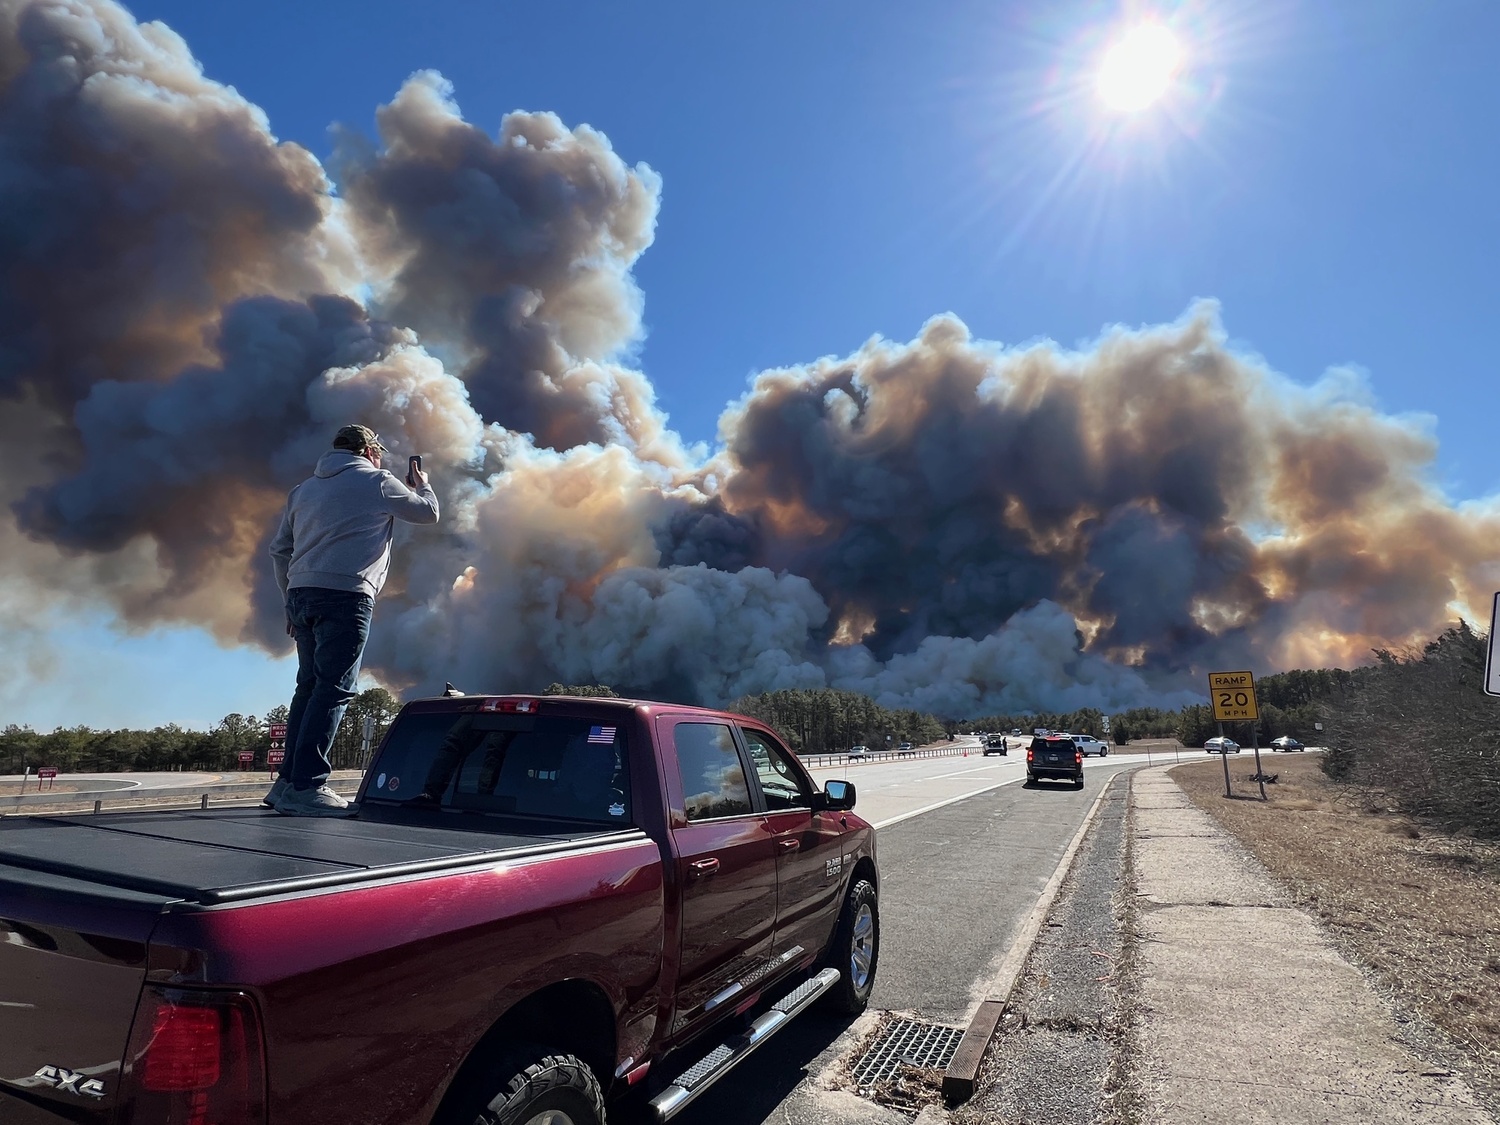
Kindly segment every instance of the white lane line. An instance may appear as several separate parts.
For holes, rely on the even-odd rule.
[[[932,775],[922,780],[931,780],[961,776],[990,769],[998,768],[1009,763],[1000,763],[979,767],[937,775]]]
[[[989,785],[912,810],[886,820],[874,823],[873,827],[878,830],[901,822],[923,814],[989,791],[1001,787],[1023,781],[1025,777],[1017,777]]]

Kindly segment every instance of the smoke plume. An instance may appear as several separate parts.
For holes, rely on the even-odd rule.
[[[553,679],[710,703],[773,688],[835,686],[948,715],[1178,703],[1196,694],[1205,669],[1360,662],[1372,647],[1408,644],[1488,602],[1500,513],[1493,504],[1453,506],[1429,480],[1436,445],[1419,423],[1379,413],[1358,378],[1339,371],[1303,388],[1228,347],[1216,305],[1203,301],[1172,325],[1107,332],[1087,350],[977,342],[954,316],[935,316],[910,343],[874,340],[846,357],[762,373],[720,419],[719,447],[706,457],[683,446],[633,362],[644,302],[631,268],[653,239],[661,183],[650,167],[625,164],[600,133],[544,113],[511,113],[494,133],[464,120],[441,76],[417,73],[378,112],[374,139],[344,130],[329,166],[274,135],[259,109],[206,76],[177,35],[103,0],[0,0],[0,430],[17,472],[0,484],[6,632],[40,631],[52,606],[107,606],[125,628],[184,622],[280,654],[282,614],[265,551],[287,491],[304,477],[341,423],[371,424],[399,454],[421,452],[444,502],[444,523],[401,540],[365,663],[392,687],[532,690]]]

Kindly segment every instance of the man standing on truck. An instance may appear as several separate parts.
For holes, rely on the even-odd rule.
[[[379,466],[386,449],[372,429],[352,423],[338,430],[331,450],[320,457],[313,476],[291,491],[280,527],[269,548],[286,609],[287,633],[295,639],[299,664],[287,725],[287,751],[276,780],[262,803],[285,815],[348,816],[348,802],[325,785],[332,768],[328,756],[348,703],[354,695],[375,598],[384,584],[389,568],[395,519],[416,524],[436,524],[440,506],[417,457],[412,459],[405,484]]]

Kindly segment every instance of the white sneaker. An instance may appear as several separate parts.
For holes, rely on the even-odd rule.
[[[289,787],[275,805],[275,810],[282,815],[324,817],[343,817],[353,815],[355,810],[347,800],[337,794],[327,786],[323,785],[315,789],[300,790]]]
[[[268,793],[261,801],[261,805],[270,808],[274,808],[283,795],[290,789],[290,782],[286,778],[278,776]]]

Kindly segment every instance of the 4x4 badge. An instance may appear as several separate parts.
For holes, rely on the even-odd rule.
[[[86,1077],[85,1073],[45,1064],[34,1075],[35,1079],[58,1090],[80,1096],[100,1098],[105,1097],[105,1086],[101,1080]]]

